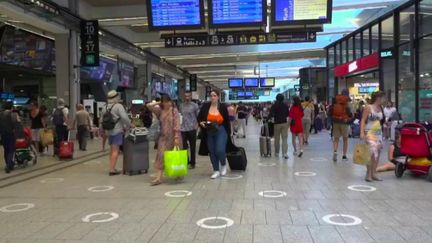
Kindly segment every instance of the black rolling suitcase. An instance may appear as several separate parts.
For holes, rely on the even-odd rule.
[[[261,127],[262,133],[261,131],[261,136],[259,139],[259,141],[260,155],[264,157],[271,157],[271,138],[270,133],[269,124],[264,122],[262,128]]]
[[[245,171],[247,166],[247,160],[246,153],[243,147],[238,147],[238,151],[234,152],[227,153],[227,159],[231,170],[236,170]]]
[[[123,152],[123,174],[133,175],[136,174],[141,174],[142,172],[147,173],[149,168],[149,142],[147,139],[147,130],[144,128],[135,128],[129,134],[124,141]]]

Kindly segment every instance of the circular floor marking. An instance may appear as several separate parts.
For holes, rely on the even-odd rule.
[[[328,161],[328,159],[321,157],[314,157],[316,158],[311,158],[310,161],[317,162],[324,162]]]
[[[234,180],[243,178],[243,175],[236,174],[238,175],[227,175],[220,177],[223,179],[230,180]]]
[[[192,192],[191,191],[183,190],[176,190],[174,191],[170,191],[165,193],[165,196],[170,197],[178,198],[191,196],[192,194]]]
[[[258,163],[258,166],[267,167],[272,167],[278,165],[275,163]]]
[[[312,177],[318,175],[314,172],[296,172],[293,174],[297,176],[308,177]]]
[[[65,179],[63,178],[47,178],[42,180],[39,182],[46,184],[51,184],[64,182]]]
[[[261,196],[267,198],[278,198],[287,196],[287,193],[282,191],[270,190],[266,190],[268,191],[262,191],[258,193]]]
[[[93,192],[104,192],[109,191],[114,189],[114,186],[96,186],[88,188],[88,191]]]
[[[230,227],[234,224],[234,221],[231,219],[224,217],[207,217],[209,218],[204,218],[196,222],[197,225],[202,228],[209,229],[222,229]],[[225,224],[221,225],[207,225],[206,222],[212,220],[221,220],[226,222]]]
[[[349,190],[363,192],[372,192],[377,190],[377,188],[375,187],[364,185],[352,185],[347,187]]]
[[[81,221],[88,223],[103,223],[112,221],[117,219],[118,217],[119,219],[119,214],[112,212],[100,212],[96,213],[87,215],[81,219],[83,220]],[[91,218],[99,216],[103,216],[101,215],[107,215],[111,216],[105,219],[95,220],[91,220]]]
[[[35,207],[35,205],[31,203],[16,203],[18,204],[13,204],[5,206],[0,208],[0,212],[9,213],[20,212],[28,210]]]
[[[358,225],[362,223],[362,220],[359,218],[355,216],[342,214],[331,214],[323,217],[322,220],[327,223],[332,225],[343,226],[354,226]],[[332,221],[332,217],[333,219],[335,217],[339,217],[351,219],[354,222],[346,223]]]

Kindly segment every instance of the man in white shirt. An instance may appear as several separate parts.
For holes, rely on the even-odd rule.
[[[394,115],[397,111],[395,107],[393,105],[391,101],[388,101],[386,106],[383,111],[384,113],[385,120],[384,127],[384,135],[385,139],[389,139],[391,136],[391,122],[390,120]]]

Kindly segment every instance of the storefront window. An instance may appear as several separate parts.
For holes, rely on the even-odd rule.
[[[352,37],[348,39],[348,61],[353,61],[354,59],[354,50],[355,52],[354,47],[354,41],[353,37]]]
[[[409,43],[399,46],[399,100],[399,104],[398,109],[401,114],[404,121],[415,121],[415,96],[416,98],[415,81],[414,68],[412,64],[412,60],[411,55],[412,55]]]
[[[363,41],[362,39],[363,47],[363,56],[366,56],[371,54],[370,49],[370,42],[369,44],[370,38],[369,29],[367,29],[363,31]]]
[[[344,41],[341,43],[342,47],[342,54],[341,52],[342,58],[342,63],[346,63],[347,61],[347,45],[346,41]]]
[[[371,38],[372,40],[372,44],[371,49],[372,53],[377,52],[378,52],[379,46],[379,24],[375,24],[372,28],[372,34]]]
[[[335,47],[336,51],[336,56],[335,65],[339,65],[341,64],[341,60],[340,62],[341,59],[340,46],[340,44],[337,44]]]
[[[395,100],[396,93],[395,88],[396,90],[395,70],[395,59],[383,59],[381,69],[383,73],[382,77],[383,79],[383,86],[384,84],[383,90],[386,94],[386,96],[387,100],[392,101],[394,104]]]
[[[420,40],[419,52],[420,54],[419,59],[420,57],[419,68],[420,79],[419,88],[419,121],[425,121],[432,122],[432,58],[431,60],[432,52],[432,39],[425,38]]]
[[[414,37],[415,33],[415,10],[414,5],[410,7],[405,9],[400,12],[400,24],[399,29],[400,27],[400,43],[402,43],[410,41],[411,37]]]
[[[335,50],[334,46],[329,48],[328,49],[328,62],[329,60],[328,66],[330,67],[334,67],[335,65],[335,53],[334,49]]]
[[[424,0],[420,3],[419,14],[419,19],[420,23],[419,27],[420,31],[420,36],[429,35],[427,34],[432,34],[432,0]]]
[[[329,75],[328,79],[329,78],[328,95],[330,99],[330,101],[332,97],[335,97],[335,84],[334,69],[329,69]]]
[[[361,57],[361,33],[359,33],[354,36],[355,44],[355,59],[357,59]]]
[[[393,16],[389,18],[388,18],[381,23],[381,49],[385,49],[392,48],[394,45],[394,18]]]

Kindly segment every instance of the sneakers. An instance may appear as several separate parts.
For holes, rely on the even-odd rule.
[[[216,171],[212,174],[211,179],[218,179],[216,178],[220,177],[220,172],[218,171]]]
[[[227,166],[226,165],[222,165],[221,168],[221,170],[220,175],[225,176],[227,173]]]
[[[285,154],[284,157],[284,159],[289,159],[289,158],[288,154]]]
[[[333,155],[333,162],[337,162],[337,152],[334,152]]]
[[[342,158],[342,161],[347,162],[348,160],[347,156],[344,155]]]
[[[188,167],[190,169],[195,169],[195,165],[189,164]]]
[[[303,150],[302,149],[298,155],[299,158],[301,158],[303,154]]]

